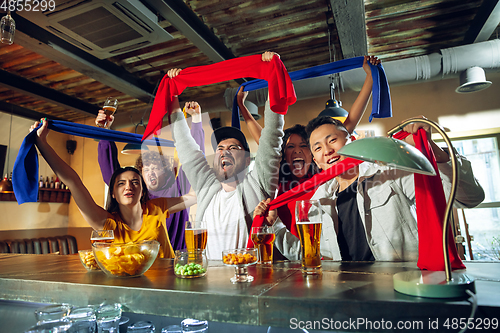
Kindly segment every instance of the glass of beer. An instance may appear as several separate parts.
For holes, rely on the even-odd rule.
[[[187,249],[189,251],[193,251],[198,249],[203,250],[206,248],[207,242],[207,228],[206,221],[186,221],[185,232],[185,237]]]
[[[258,250],[258,264],[272,264],[273,258],[273,247],[275,239],[274,231],[272,226],[261,226],[259,227],[252,227],[251,232],[251,239],[255,246]]]
[[[301,244],[302,262],[302,270],[304,274],[321,274],[322,270],[320,247],[320,240],[322,224],[322,213],[319,201],[317,200],[302,200],[296,202],[296,224],[298,231]]]
[[[93,230],[91,234],[91,239],[90,239],[92,244],[96,242],[112,243],[114,240],[114,234],[113,230]]]
[[[104,110],[107,117],[107,119],[116,112],[118,104],[118,100],[115,98],[111,97],[107,97],[107,98],[104,104],[103,109]],[[107,128],[108,124],[107,120],[105,124],[104,123],[104,128]]]

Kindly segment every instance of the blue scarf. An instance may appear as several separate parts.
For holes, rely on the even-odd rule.
[[[36,135],[36,131],[41,125],[38,128],[29,133],[25,138],[20,148],[13,168],[12,181],[14,193],[18,204],[26,202],[37,202],[38,188],[38,155],[35,147]],[[84,137],[118,142],[153,145],[160,145],[168,147],[174,147],[173,141],[161,139],[141,141],[143,135],[117,131],[86,125],[69,122],[54,120],[49,120],[48,125],[49,129],[59,132],[72,135]]]
[[[369,64],[371,68],[371,73],[373,81],[372,94],[372,111],[368,120],[371,122],[373,118],[385,118],[392,117],[392,109],[388,82],[382,64],[376,66]],[[328,75],[362,67],[363,65],[364,57],[355,57],[313,67],[289,73],[291,80],[296,81],[316,77]],[[251,91],[267,87],[267,81],[263,80],[254,80],[243,83],[240,87],[244,87],[244,91]],[[232,120],[232,126],[240,129],[240,114],[237,102],[237,93],[233,99]]]

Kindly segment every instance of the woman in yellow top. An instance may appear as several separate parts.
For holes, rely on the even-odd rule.
[[[62,160],[47,142],[46,138],[49,131],[47,121],[42,120],[42,125],[37,131],[36,145],[46,161],[62,182],[68,186],[77,205],[84,218],[94,230],[113,230],[115,235],[115,242],[125,242],[157,239],[160,243],[159,257],[173,258],[174,254],[165,227],[165,219],[171,213],[183,210],[197,202],[194,194],[189,194],[179,197],[148,200],[148,191],[144,181],[138,170],[132,167],[121,168],[115,171],[110,181],[107,211],[97,205],[78,175],[69,165]],[[31,126],[31,131],[38,126],[38,122]]]

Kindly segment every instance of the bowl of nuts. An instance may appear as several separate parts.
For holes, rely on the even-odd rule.
[[[208,262],[205,250],[197,249],[192,251],[184,250],[179,250],[175,251],[174,268],[174,273],[177,277],[184,278],[195,278],[205,276],[207,272]]]
[[[92,244],[94,256],[100,268],[108,275],[118,277],[135,277],[144,274],[153,264],[158,254],[160,245],[158,241],[154,240],[145,240],[145,241],[125,243],[112,243],[96,242]]]
[[[79,250],[78,252],[80,259],[80,260],[83,265],[87,270],[88,271],[99,271],[100,269],[95,259],[94,254],[92,250]]]
[[[222,251],[223,263],[229,266],[235,267],[235,275],[229,280],[233,283],[246,282],[250,282],[254,280],[254,277],[248,274],[247,266],[253,265],[257,263],[257,248],[242,248],[238,249],[233,249]]]

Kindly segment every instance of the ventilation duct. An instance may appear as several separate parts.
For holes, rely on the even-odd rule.
[[[455,78],[468,69],[475,67],[491,71],[500,72],[500,39],[493,40],[440,50],[440,53],[433,53],[428,55],[385,62],[382,62],[390,85],[405,85],[427,81],[432,81]],[[309,79],[295,81],[294,85],[298,100],[325,96],[330,93],[329,84],[331,80],[328,75]],[[203,112],[211,113],[228,111],[232,109],[233,99],[239,88],[227,88],[223,96],[216,96],[198,101],[202,107]],[[350,89],[356,91],[360,90],[364,82],[366,75],[362,67],[342,73],[340,85],[342,90]],[[263,106],[267,98],[267,87],[254,91],[250,91],[246,100],[258,106]],[[130,125],[131,115],[126,115],[122,113],[115,120],[113,127],[117,129]],[[139,120],[144,111],[135,111]],[[484,79],[474,81],[490,84]],[[149,110],[144,118],[149,120]]]
[[[158,24],[158,17],[138,0],[127,0],[123,1],[109,0],[90,1],[82,0],[58,5],[54,11],[24,11],[19,14],[68,42],[101,59],[107,58],[137,49],[167,41],[174,38]]]
[[[493,83],[486,80],[485,74],[484,70],[480,67],[475,66],[467,69],[461,73],[460,78],[460,86],[455,89],[456,93],[467,93],[479,91],[487,88]]]

